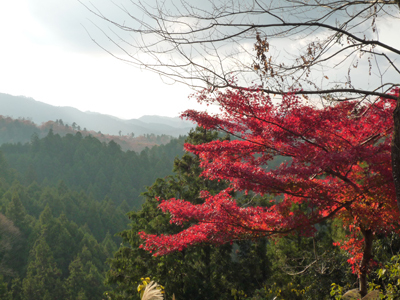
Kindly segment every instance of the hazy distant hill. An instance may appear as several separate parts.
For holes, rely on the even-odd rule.
[[[164,124],[168,125],[172,127],[181,128],[186,128],[191,125],[191,123],[183,120],[178,117],[174,118],[160,116],[152,115],[147,115],[139,118],[140,121],[150,124]],[[137,121],[135,120],[130,120],[127,122],[133,121]]]
[[[131,150],[136,152],[140,152],[146,148],[151,148],[157,145],[164,145],[171,142],[173,139],[180,140],[169,135],[164,135],[146,134],[134,136],[130,134],[124,135],[113,135],[100,133],[92,130],[86,130],[76,126],[71,126],[59,123],[61,121],[49,121],[38,125],[27,119],[13,119],[10,117],[5,117],[0,115],[0,145],[5,144],[14,144],[19,143],[24,144],[32,141],[33,137],[43,138],[47,136],[52,129],[52,134],[63,137],[69,134],[73,136],[78,135],[85,137],[90,136],[99,140],[107,144],[113,141],[119,145],[123,151]]]
[[[146,134],[154,134],[159,135],[164,134],[174,136],[184,135],[188,133],[190,129],[194,127],[190,122],[175,118],[155,116],[145,116],[138,119],[124,120],[111,116],[98,113],[88,112],[83,112],[75,108],[69,107],[60,107],[54,106],[37,101],[31,98],[20,96],[16,96],[0,93],[0,115],[7,116],[14,118],[23,118],[28,119],[39,125],[50,120],[62,120],[64,124],[72,125],[74,122],[82,128],[86,128],[89,130],[100,131],[106,134],[117,135],[121,133],[124,135],[132,133],[136,136]]]

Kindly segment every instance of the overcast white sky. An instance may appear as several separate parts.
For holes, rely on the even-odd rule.
[[[93,43],[86,32],[84,26],[90,31],[94,28],[89,21],[100,22],[76,0],[13,0],[0,2],[0,35],[1,39],[0,58],[0,92],[15,95],[23,95],[55,106],[70,106],[85,111],[93,111],[116,116],[124,119],[137,118],[146,115],[178,116],[180,112],[190,108],[198,107],[196,101],[188,99],[188,95],[193,92],[187,87],[179,84],[169,85],[163,83],[159,76],[147,71],[141,71],[110,56]],[[109,0],[98,0],[94,3],[111,5]]]
[[[91,13],[77,0],[11,0],[9,1],[0,1],[0,93],[31,97],[39,101],[58,106],[70,106],[85,111],[93,111],[116,116],[125,119],[138,118],[144,115],[178,116],[180,112],[190,108],[200,108],[195,100],[187,98],[192,92],[187,86],[179,84],[169,85],[163,82],[159,76],[147,71],[142,71],[112,57],[97,46],[90,38],[85,29],[86,28],[99,43],[106,46],[110,44],[92,23],[104,28],[108,25],[103,23]],[[118,10],[111,0],[97,0],[91,2],[114,21],[126,18],[125,14]],[[399,39],[393,41],[393,28],[399,27],[399,21],[388,20],[381,25],[380,39],[385,42],[389,41],[392,46],[399,47]],[[355,80],[368,83],[370,79],[357,75]],[[91,0],[82,0],[89,5]]]

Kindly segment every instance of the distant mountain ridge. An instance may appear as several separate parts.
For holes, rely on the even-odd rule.
[[[137,136],[145,134],[153,134],[160,135],[164,134],[176,137],[180,135],[186,135],[194,126],[191,122],[182,120],[176,116],[176,118],[157,116],[144,116],[138,119],[124,120],[113,116],[91,112],[83,112],[75,108],[54,106],[22,96],[13,96],[8,94],[0,93],[0,115],[7,116],[14,118],[23,118],[28,119],[39,125],[48,121],[62,120],[64,124],[71,124],[75,123],[81,127],[107,134],[116,135],[122,134],[125,135],[133,133]]]

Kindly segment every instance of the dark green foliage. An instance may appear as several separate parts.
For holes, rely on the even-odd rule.
[[[109,196],[118,205],[125,200],[129,206],[138,208],[141,203],[139,195],[144,190],[144,186],[149,185],[159,177],[163,177],[171,173],[174,158],[177,154],[182,153],[183,145],[183,138],[177,139],[166,145],[156,146],[150,149],[146,148],[139,154],[132,151],[123,152],[118,144],[111,140],[108,144],[102,143],[97,139],[91,136],[82,137],[79,132],[74,135],[68,134],[62,137],[51,130],[43,140],[34,135],[30,144],[5,144],[0,147],[12,167],[16,169],[22,176],[21,181],[28,185],[35,182],[46,185],[55,185],[62,180],[68,186],[78,191],[82,190],[92,194],[98,202]],[[56,215],[64,209],[57,204],[53,205],[49,203]],[[0,172],[1,174],[4,162],[0,156]],[[10,174],[5,174],[4,178],[9,178]],[[48,201],[52,202],[51,195]],[[54,210],[56,205],[58,211]]]
[[[34,180],[30,180],[10,169],[2,154],[0,154],[0,277],[0,298],[9,300],[52,299],[101,299],[104,289],[105,260],[117,249],[118,238],[112,236],[126,227],[128,220],[125,214],[129,207],[125,200],[118,207],[115,200],[108,197],[100,201],[82,191],[73,190],[64,180],[54,184],[48,179],[39,184]],[[23,149],[27,150],[30,146],[15,145],[16,149],[20,149],[20,158],[25,155]],[[48,137],[57,143],[63,140],[50,133]],[[36,139],[37,146],[41,146],[42,141]],[[14,152],[14,157],[21,162],[18,158],[18,152]],[[63,172],[50,166],[53,171]],[[81,268],[84,276],[79,278]],[[52,143],[48,143],[46,147],[53,147]]]
[[[6,288],[6,295],[0,299],[100,299],[104,291],[103,283],[105,270],[105,261],[117,248],[116,244],[117,240],[111,235],[123,229],[128,222],[124,212],[118,207],[114,208],[111,216],[107,211],[112,205],[110,198],[107,202],[99,203],[87,194],[72,191],[62,182],[56,187],[46,187],[42,188],[34,184],[27,188],[22,186],[18,182],[14,182],[5,192],[0,199],[0,205],[4,214],[0,214],[0,275],[3,274]],[[73,264],[78,258],[82,261],[85,277],[80,281],[85,285],[83,289],[76,290],[72,282],[75,275],[71,274],[71,270],[78,270]],[[91,222],[86,216],[97,215],[96,223]],[[107,224],[103,224],[102,220],[107,220]],[[29,208],[35,208],[31,212]]]
[[[62,299],[64,293],[61,282],[61,270],[57,268],[55,261],[49,247],[44,238],[45,232],[37,239],[30,254],[30,261],[28,268],[27,275],[22,284],[24,299],[28,300],[41,300],[49,297],[53,297],[53,299]]]
[[[16,262],[14,253],[19,247],[20,242],[22,237],[21,235],[21,231],[15,226],[11,220],[1,213],[0,214],[0,276],[5,275],[16,275],[15,268],[15,264],[19,264],[17,260]]]
[[[122,151],[120,146],[113,141],[106,144],[91,136],[84,137],[79,133],[66,135],[62,137],[50,130],[47,136],[41,139],[38,134],[29,135],[30,143],[24,144],[5,144],[1,146],[0,159],[0,299],[14,300],[43,299],[102,299],[105,288],[103,283],[106,269],[105,261],[116,251],[121,240],[115,233],[123,231],[128,223],[127,212],[142,202],[138,196],[144,189],[144,185],[152,183],[158,176],[165,176],[171,173],[174,157],[183,151],[183,138],[173,140],[170,144],[144,150],[140,153]]]
[[[169,234],[178,232],[181,228],[169,222],[169,217],[159,210],[156,198],[167,199],[174,197],[184,199],[193,203],[202,203],[203,199],[199,195],[200,190],[207,190],[214,194],[227,187],[227,183],[207,180],[199,176],[201,172],[198,157],[187,153],[179,159],[175,159],[174,166],[174,175],[158,180],[143,194],[146,200],[139,212],[130,212],[131,229],[125,231],[120,234],[125,243],[110,261],[111,270],[107,273],[107,282],[113,285],[114,289],[108,292],[112,299],[137,299],[136,287],[140,278],[144,276],[148,276],[163,284],[170,298],[173,292],[178,299],[232,299],[232,291],[238,289],[249,292],[253,289],[262,287],[261,283],[266,279],[268,271],[268,263],[266,255],[266,241],[260,241],[256,243],[239,244],[235,247],[241,250],[241,260],[232,260],[233,250],[233,245],[218,247],[203,245],[161,257],[152,257],[150,253],[139,249],[140,240],[136,232],[144,230],[148,233]],[[198,128],[189,134],[187,142],[199,144],[218,138],[218,134]],[[243,248],[250,248],[247,252]]]

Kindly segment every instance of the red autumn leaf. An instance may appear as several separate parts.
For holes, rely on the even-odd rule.
[[[223,111],[217,115],[191,110],[186,111],[183,116],[208,129],[217,129],[232,134],[240,139],[228,141],[215,141],[198,145],[185,144],[185,149],[201,157],[202,175],[212,179],[222,179],[231,182],[230,188],[214,195],[203,192],[204,204],[197,205],[178,199],[169,199],[159,204],[162,211],[171,213],[171,222],[181,225],[190,221],[191,226],[175,235],[149,235],[141,231],[140,235],[144,242],[144,249],[155,251],[155,255],[162,255],[181,250],[192,245],[204,243],[221,244],[237,240],[287,234],[297,230],[307,237],[315,232],[315,225],[327,219],[339,218],[352,234],[347,240],[337,244],[353,255],[349,261],[355,265],[355,272],[362,258],[363,237],[360,232],[371,231],[375,234],[398,231],[399,212],[397,208],[390,161],[390,145],[393,126],[392,113],[396,103],[391,99],[378,99],[372,104],[362,104],[348,101],[323,108],[317,108],[305,104],[295,94],[287,94],[278,104],[265,94],[248,90],[215,91],[212,98],[206,89],[197,96],[199,102],[219,105]],[[251,191],[260,195],[272,194],[283,196],[270,207],[240,207],[231,196],[231,191]],[[270,161],[277,155],[287,157],[290,161],[273,170],[267,168]]]

